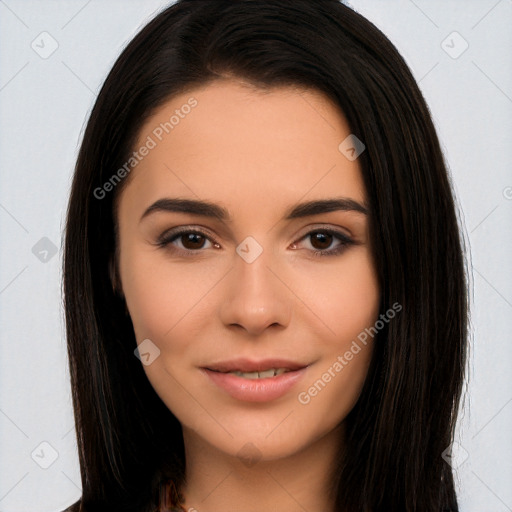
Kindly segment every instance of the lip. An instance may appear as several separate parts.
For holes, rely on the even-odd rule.
[[[222,389],[235,399],[250,402],[265,402],[278,399],[290,391],[303,377],[309,365],[278,359],[270,359],[258,361],[251,361],[242,359],[213,364],[200,369],[217,387]],[[248,372],[257,371],[262,371],[271,368],[286,368],[291,370],[275,377],[256,379],[249,379],[223,372],[236,371]]]

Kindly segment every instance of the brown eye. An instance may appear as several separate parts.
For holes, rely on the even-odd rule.
[[[218,249],[220,246],[211,236],[196,229],[182,228],[178,230],[174,229],[164,233],[160,236],[156,243],[157,246],[170,250],[179,255],[188,256],[196,256],[202,254],[207,249],[214,248]]]
[[[194,250],[201,249],[206,241],[206,237],[201,234],[193,232],[182,234],[177,238],[181,238],[182,244],[185,249]]]
[[[310,247],[306,249],[315,256],[333,256],[340,255],[350,246],[356,244],[353,240],[341,232],[326,228],[312,231],[303,236],[301,240],[309,240],[308,244]],[[297,244],[293,243],[294,248],[297,248]]]
[[[311,238],[311,245],[316,249],[320,250],[324,250],[330,247],[333,239],[333,235],[329,233],[321,232],[315,232],[310,234]]]

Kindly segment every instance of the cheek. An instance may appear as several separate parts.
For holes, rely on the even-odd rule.
[[[377,319],[380,307],[380,290],[377,276],[369,254],[364,250],[364,255],[356,260],[350,268],[350,272],[346,272],[338,278],[337,286],[340,296],[337,305],[335,296],[329,313],[333,319],[334,330],[344,334],[343,339],[349,338],[354,339],[366,328],[374,324]]]
[[[175,329],[179,329],[181,322],[186,323],[187,318],[215,282],[214,276],[204,266],[191,264],[178,266],[174,265],[160,255],[155,254],[155,248],[148,251],[126,251],[123,255],[120,262],[120,270],[124,293],[138,342],[145,338],[163,340],[172,335]]]
[[[150,263],[151,257],[142,255],[136,255],[126,251],[121,258],[120,267],[123,290],[138,342],[145,338],[155,339],[172,326],[169,312],[173,310],[173,298],[169,292],[175,287],[166,287],[160,275],[160,270]]]
[[[344,255],[338,264],[309,267],[307,272],[297,272],[298,280],[301,284],[297,289],[297,295],[304,298],[304,303],[311,306],[313,313],[317,316],[320,336],[326,346],[338,350],[343,350],[344,344],[354,338],[369,325],[373,325],[378,316],[380,304],[380,290],[377,276],[374,267],[371,256],[366,248],[360,248]]]

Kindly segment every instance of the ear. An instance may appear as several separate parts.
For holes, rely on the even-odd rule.
[[[124,298],[124,296],[118,273],[116,261],[115,253],[112,253],[109,259],[109,275],[113,290],[114,294],[121,298]]]

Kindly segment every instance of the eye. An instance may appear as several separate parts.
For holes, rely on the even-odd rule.
[[[339,255],[355,242],[343,233],[327,228],[320,228],[309,232],[300,240],[311,238],[310,245],[314,248],[310,250],[314,256],[332,256]],[[336,239],[340,242],[334,248],[328,249]],[[297,246],[297,242],[291,245],[295,249]]]
[[[166,232],[158,238],[156,245],[169,248],[173,244],[172,250],[177,252],[186,256],[192,256],[196,253],[201,252],[201,250],[209,247],[204,247],[206,241],[210,243],[217,248],[221,247],[211,236],[201,230],[184,227]],[[175,242],[181,242],[181,247],[175,244]]]

